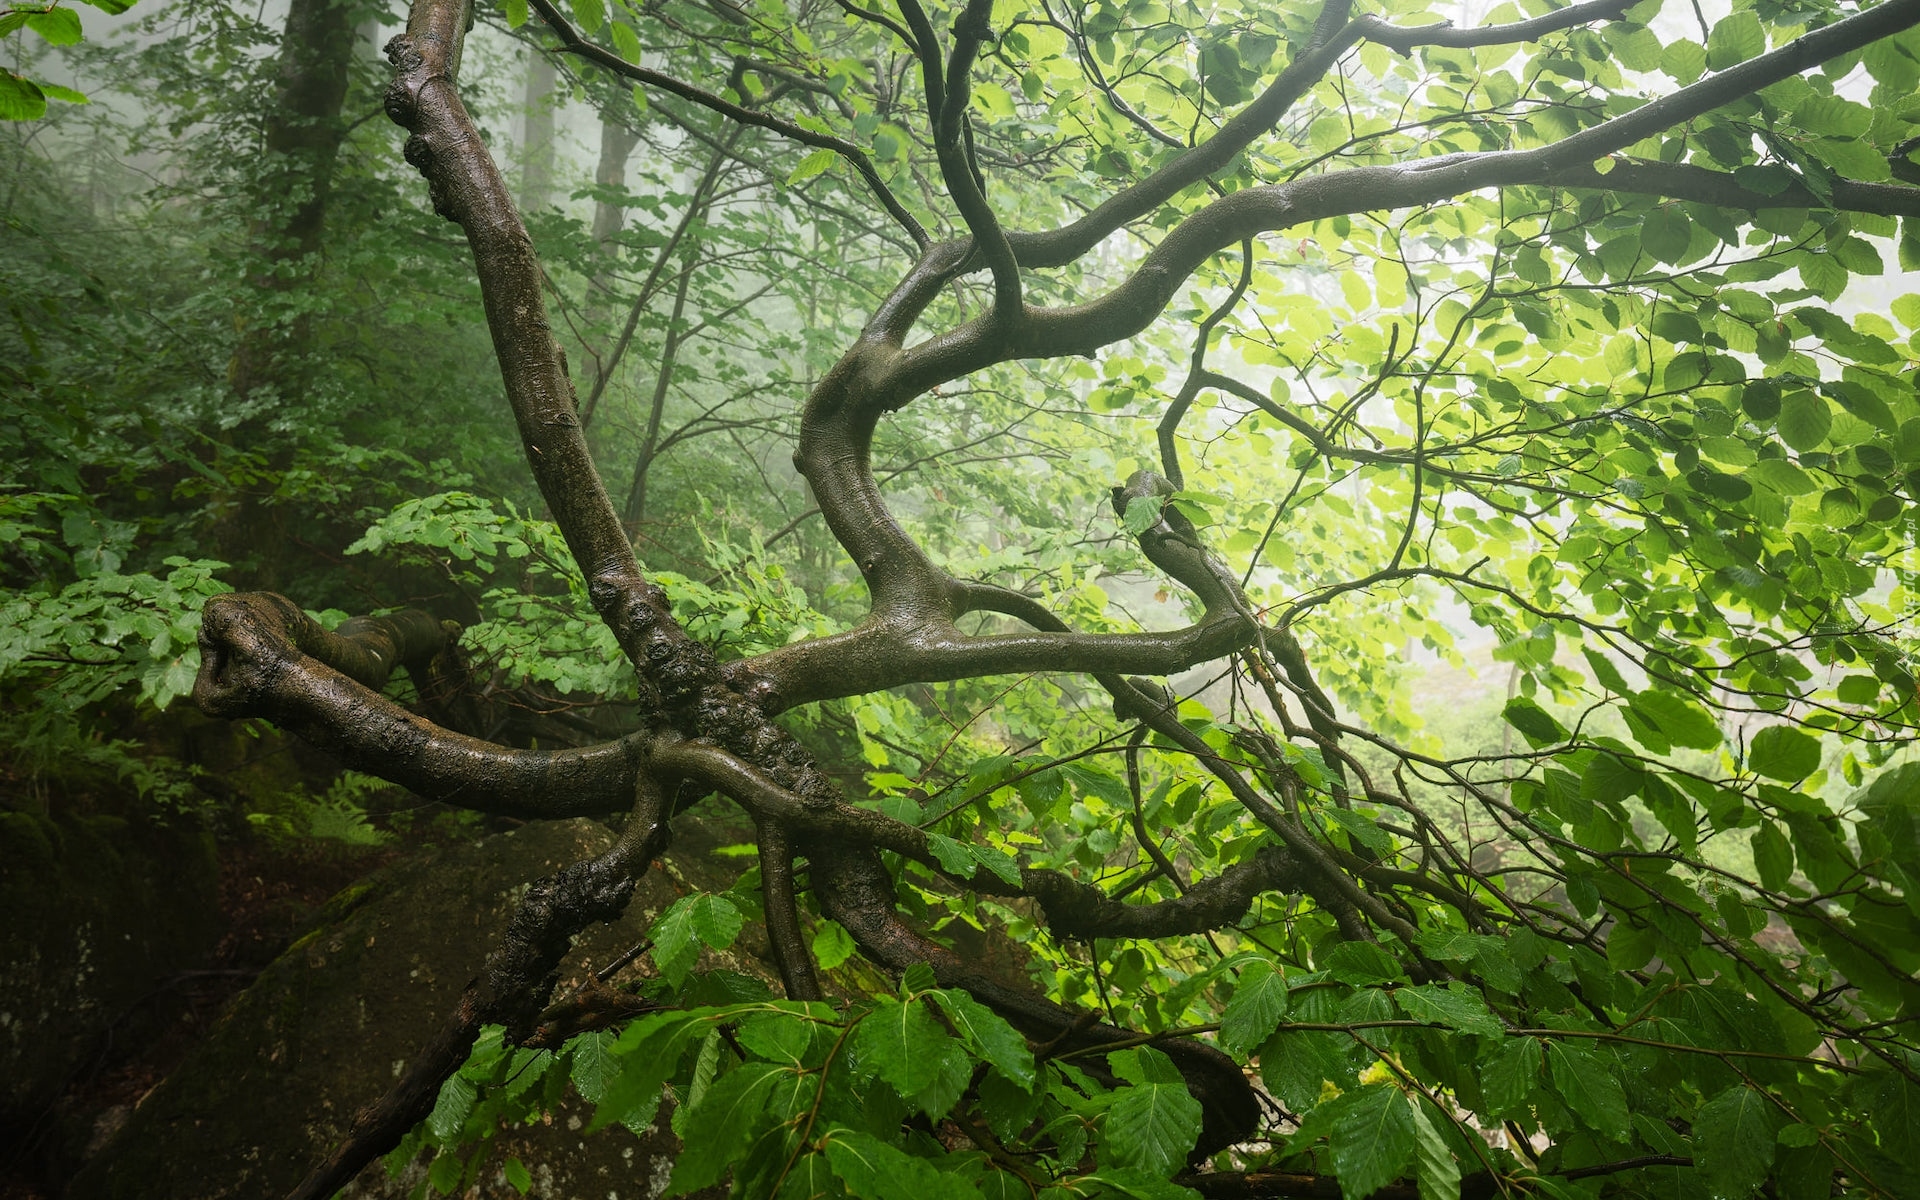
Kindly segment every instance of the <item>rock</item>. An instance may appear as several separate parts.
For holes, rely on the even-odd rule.
[[[123,1045],[153,1036],[156,1010],[150,1003],[181,970],[196,965],[219,937],[219,872],[211,837],[189,828],[183,819],[172,826],[105,815],[45,817],[26,812],[0,811],[0,961],[8,965],[0,975],[0,1122],[35,1121],[76,1075],[85,1071],[112,1041]]]
[[[466,845],[435,848],[389,866],[331,900],[316,924],[239,997],[211,1035],[131,1113],[65,1192],[73,1200],[252,1200],[285,1195],[342,1135],[356,1110],[383,1094],[479,969],[528,882],[609,847],[613,836],[598,822],[542,822]],[[510,1131],[496,1139],[495,1169],[511,1154],[531,1169],[534,1197],[640,1200],[660,1194],[677,1145],[662,1120],[642,1138],[616,1126],[588,1138],[579,1133],[589,1112],[576,1102],[546,1124]],[[648,871],[624,920],[583,934],[561,975],[583,977],[583,962],[607,962],[641,939],[656,914],[690,889],[724,890],[732,875],[696,826],[683,829],[665,868]],[[376,1162],[341,1195],[361,1200],[399,1200],[420,1183],[420,1164],[396,1181]],[[771,979],[770,968],[743,952],[766,949],[739,945],[719,964]],[[517,1196],[496,1169],[482,1196]]]

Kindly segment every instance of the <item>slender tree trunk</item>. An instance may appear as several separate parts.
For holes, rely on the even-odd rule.
[[[302,286],[312,274],[310,259],[319,251],[335,164],[345,130],[341,117],[357,37],[350,0],[292,0],[283,32],[274,99],[263,123],[263,160],[251,239],[264,261],[254,279],[263,292],[287,292]],[[282,323],[267,315],[245,331],[232,368],[233,385],[243,396],[266,383],[283,383],[284,367],[304,350],[310,327],[304,316]]]
[[[639,134],[621,123],[602,119],[600,150],[594,178],[597,185],[603,188],[624,188],[627,162],[639,140]],[[612,240],[624,230],[625,212],[624,206],[603,196],[596,200],[592,229],[593,239],[604,255],[612,252]]]
[[[666,401],[681,338],[686,300],[698,259],[698,243],[692,243],[689,248],[677,281],[673,307],[659,361],[646,430],[636,463],[624,516],[629,531],[636,533],[644,517],[649,472],[657,449]]]
[[[522,173],[519,201],[523,214],[543,208],[550,202],[555,162],[555,128],[554,111],[557,71],[548,55],[536,51],[528,62],[522,108],[524,116],[522,130]]]

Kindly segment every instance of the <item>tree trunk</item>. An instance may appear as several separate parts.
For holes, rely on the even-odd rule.
[[[603,119],[601,127],[600,152],[594,178],[596,185],[605,188],[624,188],[626,177],[626,164],[639,140],[637,132],[618,122]],[[624,230],[625,207],[603,196],[596,201],[592,230],[593,240],[604,255],[612,252],[611,241]]]
[[[677,284],[674,302],[661,352],[646,430],[636,462],[624,515],[629,534],[636,534],[644,518],[649,471],[658,448],[660,431],[676,358],[682,335],[685,306],[698,258],[698,243],[694,243],[688,250]]]
[[[528,62],[522,108],[524,116],[522,130],[522,176],[519,203],[523,213],[543,208],[550,202],[555,160],[554,136],[555,132],[554,111],[557,74],[554,64],[545,54],[536,51]]]
[[[264,159],[251,238],[264,261],[254,280],[263,291],[284,292],[297,288],[312,275],[308,260],[319,250],[334,167],[345,130],[341,118],[352,56],[357,42],[352,6],[345,0],[292,0],[283,33],[274,99],[263,123]],[[232,382],[243,396],[267,382],[279,382],[283,368],[304,349],[310,326],[304,316],[282,323],[269,316],[257,320],[244,334],[234,361]]]

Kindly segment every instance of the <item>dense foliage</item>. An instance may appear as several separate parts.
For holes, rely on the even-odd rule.
[[[669,1118],[686,1143],[668,1191],[731,1181],[740,1197],[1920,1195],[1920,298],[1885,276],[1920,266],[1920,2],[1502,3],[1456,28],[1423,3],[421,1],[383,106],[412,133],[402,159],[384,121],[368,30],[385,18],[326,0],[294,0],[286,29],[342,47],[332,109],[288,118],[324,72],[254,14],[215,4],[142,17],[139,37],[74,47],[63,68],[138,96],[8,128],[0,453],[24,465],[0,497],[2,747],[19,764],[77,763],[134,776],[157,802],[194,804],[195,771],[136,742],[154,711],[190,691],[215,715],[268,717],[361,770],[478,811],[626,814],[620,846],[533,900],[453,1026],[445,1055],[426,1054],[308,1193],[325,1194],[371,1157],[431,1158],[428,1187],[440,1193],[526,1166],[495,1157],[488,1140],[580,1095],[608,1136]],[[664,913],[637,980],[611,973],[555,1000],[546,970],[579,923],[620,905],[678,812],[746,811],[749,867],[727,894],[692,894]],[[785,993],[702,967],[751,925],[764,927]],[[598,161],[571,171],[554,111],[592,116]],[[482,342],[490,334],[538,492],[528,488]],[[60,45],[46,13],[0,17]],[[348,788],[332,825],[365,837]],[[506,158],[517,206],[468,113]],[[503,68],[549,57],[510,95]]]

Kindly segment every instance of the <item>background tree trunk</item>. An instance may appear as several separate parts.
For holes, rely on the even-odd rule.
[[[291,0],[283,38],[274,101],[263,122],[263,155],[252,240],[264,260],[255,279],[268,292],[287,292],[306,282],[312,273],[307,260],[319,251],[336,158],[345,132],[341,117],[357,37],[354,7],[348,0]],[[284,322],[273,319],[270,309],[245,332],[234,362],[233,384],[243,396],[265,383],[282,381],[280,373],[305,348],[310,322],[301,315]]]
[[[554,95],[557,73],[553,62],[544,54],[537,51],[529,59],[523,92],[522,155],[521,187],[518,199],[523,214],[544,207],[550,202],[555,161]]]

